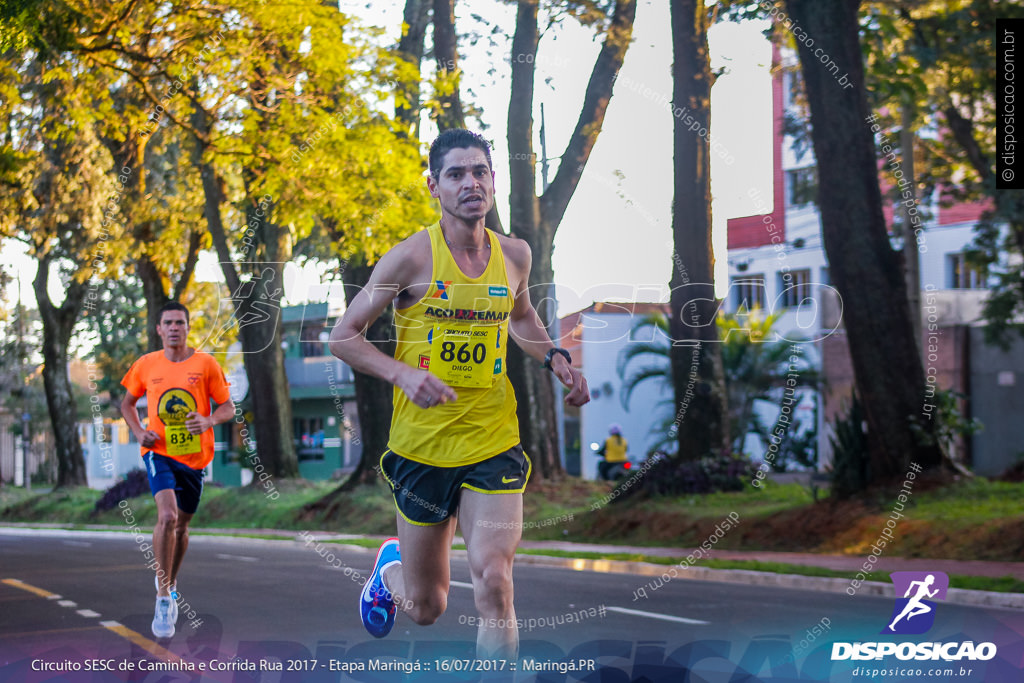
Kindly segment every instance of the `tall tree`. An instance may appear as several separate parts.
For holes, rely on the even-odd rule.
[[[109,85],[100,74],[89,73],[73,55],[47,55],[34,50],[25,55],[6,54],[0,65],[6,82],[20,85],[6,89],[0,100],[0,115],[5,132],[4,157],[14,162],[4,170],[5,181],[0,187],[0,234],[26,243],[38,266],[33,285],[42,326],[43,381],[57,458],[57,487],[66,487],[86,484],[85,457],[77,434],[75,402],[68,374],[69,347],[72,331],[83,307],[90,305],[88,280],[93,274],[103,273],[120,259],[117,238],[120,232],[119,186],[123,188],[124,179],[110,173],[113,162],[98,140],[98,129],[102,126],[103,94]],[[51,296],[52,277],[59,277],[64,290],[62,299]]]
[[[720,347],[714,322],[718,307],[714,292],[714,258],[711,235],[710,159],[710,91],[714,80],[710,66],[707,32],[711,18],[703,0],[674,0],[671,4],[673,55],[673,105],[694,118],[690,124],[684,116],[673,116],[673,199],[672,222],[674,250],[678,257],[671,276],[670,320],[672,374],[677,410],[683,417],[675,422],[679,458],[692,459],[729,450],[728,415]],[[700,126],[695,132],[693,122]],[[696,366],[696,378],[691,377]]]
[[[538,197],[536,190],[536,167],[533,143],[534,84],[540,34],[538,22],[539,0],[520,0],[517,4],[516,27],[512,42],[511,94],[507,122],[507,138],[510,157],[510,233],[530,244],[533,253],[529,295],[543,321],[552,321],[556,314],[550,292],[554,277],[551,259],[555,233],[581,177],[602,126],[617,72],[621,67],[631,40],[636,8],[635,0],[617,0],[608,15],[601,12],[585,15],[585,19],[604,32],[604,40],[592,69],[576,125],[560,158],[559,167],[549,187]],[[556,397],[548,372],[512,345],[508,353],[508,373],[518,400],[518,415],[524,448],[529,452],[540,478],[559,477],[563,469],[559,460],[554,404]]]
[[[398,64],[407,66],[409,76],[398,82],[399,86],[396,90],[396,118],[404,131],[413,139],[418,138],[421,107],[421,91],[420,74],[424,51],[426,30],[429,22],[432,0],[406,0],[403,16],[402,34],[397,47]]]
[[[988,341],[1006,343],[1011,330],[1024,312],[1024,191],[996,188],[996,73],[993,66],[997,35],[996,20],[1002,18],[1024,18],[1024,6],[992,0],[954,0],[947,2],[903,1],[866,3],[864,9],[864,39],[868,60],[868,88],[874,110],[889,127],[905,129],[914,124],[939,131],[937,135],[924,137],[917,142],[921,149],[919,173],[928,190],[940,189],[943,204],[975,200],[985,206],[970,256],[971,266],[986,274],[992,286],[984,305],[985,331]],[[896,109],[917,111],[914,121],[900,121],[886,114]]]
[[[194,162],[201,173],[207,222],[231,295],[250,385],[263,390],[252,394],[260,459],[281,464],[268,469],[282,477],[296,472],[288,390],[281,347],[280,311],[285,263],[295,258],[343,259],[346,275],[359,272],[358,264],[374,262],[395,237],[397,223],[417,211],[398,206],[396,199],[411,195],[409,174],[419,174],[419,157],[400,129],[369,104],[383,99],[385,86],[403,78],[394,55],[370,50],[349,18],[321,3],[309,1],[286,7],[240,5],[240,20],[217,27],[222,37],[205,73],[189,91],[192,111],[189,128],[196,140]],[[245,85],[236,91],[222,91],[213,83],[227,78]],[[357,75],[357,64],[375,61],[375,70]],[[378,423],[377,410],[365,414],[367,425]]]
[[[925,379],[910,318],[905,283],[886,230],[865,87],[863,59],[858,34],[859,0],[838,0],[826,4],[809,0],[786,0],[789,14],[814,40],[812,47],[797,41],[810,111],[813,143],[818,165],[823,240],[833,283],[843,300],[846,331],[858,394],[865,409],[869,444],[869,483],[883,482],[904,475],[911,460],[929,469],[942,463],[942,452],[932,434],[935,426],[920,418],[925,391]],[[850,88],[841,86],[830,69],[815,53],[816,49],[849,75]]]
[[[455,0],[433,0],[433,40],[436,69],[432,115],[441,131],[465,127],[465,116],[460,94],[460,71],[458,63],[457,36],[455,28]]]

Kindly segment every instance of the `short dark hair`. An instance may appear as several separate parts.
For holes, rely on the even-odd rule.
[[[184,311],[186,318],[186,324],[189,324],[189,311],[186,306],[176,301],[172,301],[163,305],[159,311],[158,324],[162,322],[163,314],[168,311]]]
[[[472,148],[477,148],[484,152],[489,167],[493,172],[493,166],[490,151],[490,145],[481,135],[462,128],[445,130],[431,143],[429,154],[429,171],[434,178],[438,178],[441,173],[445,156],[451,149]]]

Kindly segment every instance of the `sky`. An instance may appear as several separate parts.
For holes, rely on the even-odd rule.
[[[556,234],[553,261],[561,316],[587,306],[594,300],[666,300],[672,265],[671,214],[672,190],[672,112],[666,101],[671,99],[671,36],[668,3],[640,0],[632,42],[619,75],[601,133],[580,182]],[[749,192],[754,189],[771,198],[771,118],[770,45],[762,34],[764,22],[716,24],[709,33],[713,69],[726,68],[712,89],[712,139],[724,153],[712,153],[713,241],[719,290],[726,285],[726,218],[756,213]],[[590,71],[601,44],[591,33],[570,19],[544,32],[538,53],[534,119],[535,151],[540,156],[540,104],[544,105],[548,155],[557,158],[574,128]],[[503,223],[508,226],[508,158],[505,130],[510,84],[509,52],[515,17],[513,6],[488,2],[486,20],[501,29],[495,36],[497,47],[487,54],[485,42],[460,44],[463,100],[482,108],[482,133],[495,144],[496,197]],[[341,10],[358,15],[366,23],[380,25],[396,43],[403,4],[342,0]],[[302,269],[293,266],[286,275],[286,296],[290,303],[324,298],[318,270],[312,266]],[[23,302],[35,306],[30,284],[36,267],[17,243],[4,243],[0,263],[7,271],[21,274]],[[469,15],[481,11],[481,4],[465,1],[457,3],[456,26],[461,33],[483,26]],[[202,256],[196,278],[219,281],[222,277],[212,252]],[[428,143],[435,132],[428,121],[420,136]],[[62,300],[61,284],[55,281],[51,297]],[[7,297],[14,300],[16,284]],[[551,178],[558,162],[552,159]]]

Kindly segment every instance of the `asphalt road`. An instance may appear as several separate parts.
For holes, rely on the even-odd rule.
[[[879,681],[944,680],[995,683],[1024,680],[1024,612],[937,604],[934,626],[924,635],[882,637],[894,600],[687,580],[657,578],[516,564],[516,613],[521,623],[521,652],[516,662],[474,662],[475,612],[466,561],[454,557],[448,610],[434,626],[420,627],[401,615],[392,634],[381,640],[370,638],[360,624],[356,607],[362,579],[373,561],[373,551],[331,544],[320,546],[300,542],[194,537],[179,580],[182,608],[174,638],[157,641],[150,632],[154,595],[152,574],[131,534],[47,531],[0,528],[0,681],[220,681],[225,682],[454,680],[578,681]],[[902,661],[896,656],[864,661],[832,661],[833,642],[992,642],[998,653],[988,661]],[[884,668],[881,674],[858,675],[857,667]]]

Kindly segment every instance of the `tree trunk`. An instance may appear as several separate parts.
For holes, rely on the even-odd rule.
[[[393,410],[393,386],[381,379],[353,370],[362,453],[355,469],[344,483],[319,499],[304,506],[298,517],[305,521],[334,519],[343,494],[361,485],[374,485],[381,479],[377,471],[379,459],[387,447]],[[366,338],[385,354],[393,356],[395,351],[393,309],[389,307],[367,330]],[[368,265],[350,266],[345,273],[344,290],[347,304],[351,304],[355,296],[368,282],[372,267]]]
[[[212,162],[203,159],[204,142],[197,137],[193,153],[194,162],[200,171],[204,194],[204,212],[208,228],[230,291],[247,373],[249,380],[259,461],[273,477],[298,476],[298,461],[293,438],[291,403],[281,344],[280,299],[283,293],[283,268],[290,255],[289,235],[285,229],[272,223],[272,202],[262,202],[259,207],[263,215],[258,220],[257,237],[263,236],[260,246],[265,259],[259,262],[255,242],[247,257],[252,265],[252,279],[243,282],[233,262],[221,213],[222,183]],[[193,109],[192,124],[201,136],[208,134],[209,124],[205,113],[198,105]],[[255,219],[255,206],[246,211],[250,226]]]
[[[147,317],[147,351],[152,352],[162,349],[162,342],[157,332],[157,328],[160,308],[170,300],[165,289],[162,276],[157,267],[146,253],[136,259],[136,272],[142,283],[146,303]]]
[[[242,285],[232,297],[246,371],[249,381],[259,461],[273,477],[295,477],[299,475],[298,462],[294,443],[291,404],[282,348],[280,296],[283,291],[283,263],[267,263],[260,274]]]
[[[387,382],[370,375],[354,371],[357,408],[362,444],[362,456],[355,470],[339,490],[348,490],[358,485],[375,483],[380,479],[375,469],[381,456],[387,447],[393,410],[393,386]],[[393,357],[395,352],[393,311],[390,306],[367,330],[366,338],[385,354]],[[346,273],[345,290],[346,303],[351,304],[355,296],[367,284],[372,268],[369,264],[351,267]]]
[[[437,73],[437,81],[441,88],[436,94],[438,107],[434,114],[439,130],[443,131],[448,129],[465,127],[465,118],[460,96],[460,74],[458,65],[457,42],[454,21],[454,10],[455,0],[433,0],[433,29],[434,51]]]
[[[33,285],[43,329],[42,355],[44,363],[42,372],[47,405],[54,436],[55,454],[58,466],[56,487],[60,488],[87,485],[86,465],[83,450],[78,436],[76,410],[68,370],[68,347],[71,335],[86,294],[86,287],[84,283],[72,282],[67,288],[64,301],[60,307],[55,307],[48,296],[48,283],[51,257],[47,255],[39,258],[37,271]],[[25,472],[26,480],[31,476],[31,472]]]
[[[549,296],[554,277],[551,262],[554,235],[582,174],[601,129],[616,74],[621,66],[630,42],[636,9],[635,0],[619,0],[615,3],[611,24],[591,73],[576,126],[562,155],[554,180],[541,197],[536,196],[536,169],[532,131],[536,55],[539,42],[537,0],[519,0],[516,28],[512,44],[512,76],[507,135],[510,158],[510,233],[530,244],[533,258],[530,281],[530,297],[545,324],[556,314]],[[508,352],[508,373],[516,393],[522,443],[541,479],[560,477],[564,471],[559,459],[554,401],[562,398],[555,395],[548,370],[511,346]]]
[[[811,48],[797,41],[811,117],[813,143],[819,171],[819,199],[823,237],[832,283],[842,297],[847,335],[857,390],[865,411],[868,428],[868,484],[905,477],[910,461],[925,467],[937,467],[942,461],[941,449],[934,437],[935,425],[923,415],[925,381],[911,321],[906,287],[895,252],[891,249],[883,215],[877,163],[870,124],[858,30],[858,0],[838,0],[826,3],[809,0],[787,0],[788,13],[816,40]],[[848,74],[850,87],[841,85],[813,52],[825,53]],[[925,439],[915,435],[914,424],[921,425]]]
[[[451,129],[466,127],[464,108],[460,96],[461,75],[458,64],[457,36],[454,21],[454,12],[455,0],[433,0],[434,53],[438,74],[438,82],[451,80],[452,92],[436,93],[440,108],[434,113],[439,132]],[[492,231],[505,234],[496,206],[492,206],[485,217],[485,226]]]
[[[418,138],[421,97],[419,73],[424,51],[425,35],[432,0],[406,0],[403,19],[403,31],[398,46],[398,53],[400,57],[414,66],[416,70],[417,78],[415,82],[409,84],[402,93],[407,104],[399,103],[396,107],[396,117],[401,123],[404,130],[413,138]]]
[[[678,457],[686,460],[729,451],[728,417],[721,353],[715,321],[717,306],[714,290],[714,258],[711,235],[710,163],[708,138],[693,131],[680,115],[673,118],[674,172],[672,226],[676,258],[670,283],[670,335],[674,341],[670,353],[677,419],[674,423],[678,445]],[[673,43],[673,102],[675,107],[684,108],[703,131],[710,131],[710,92],[713,82],[708,53],[708,12],[701,0],[674,0],[670,6]]]

